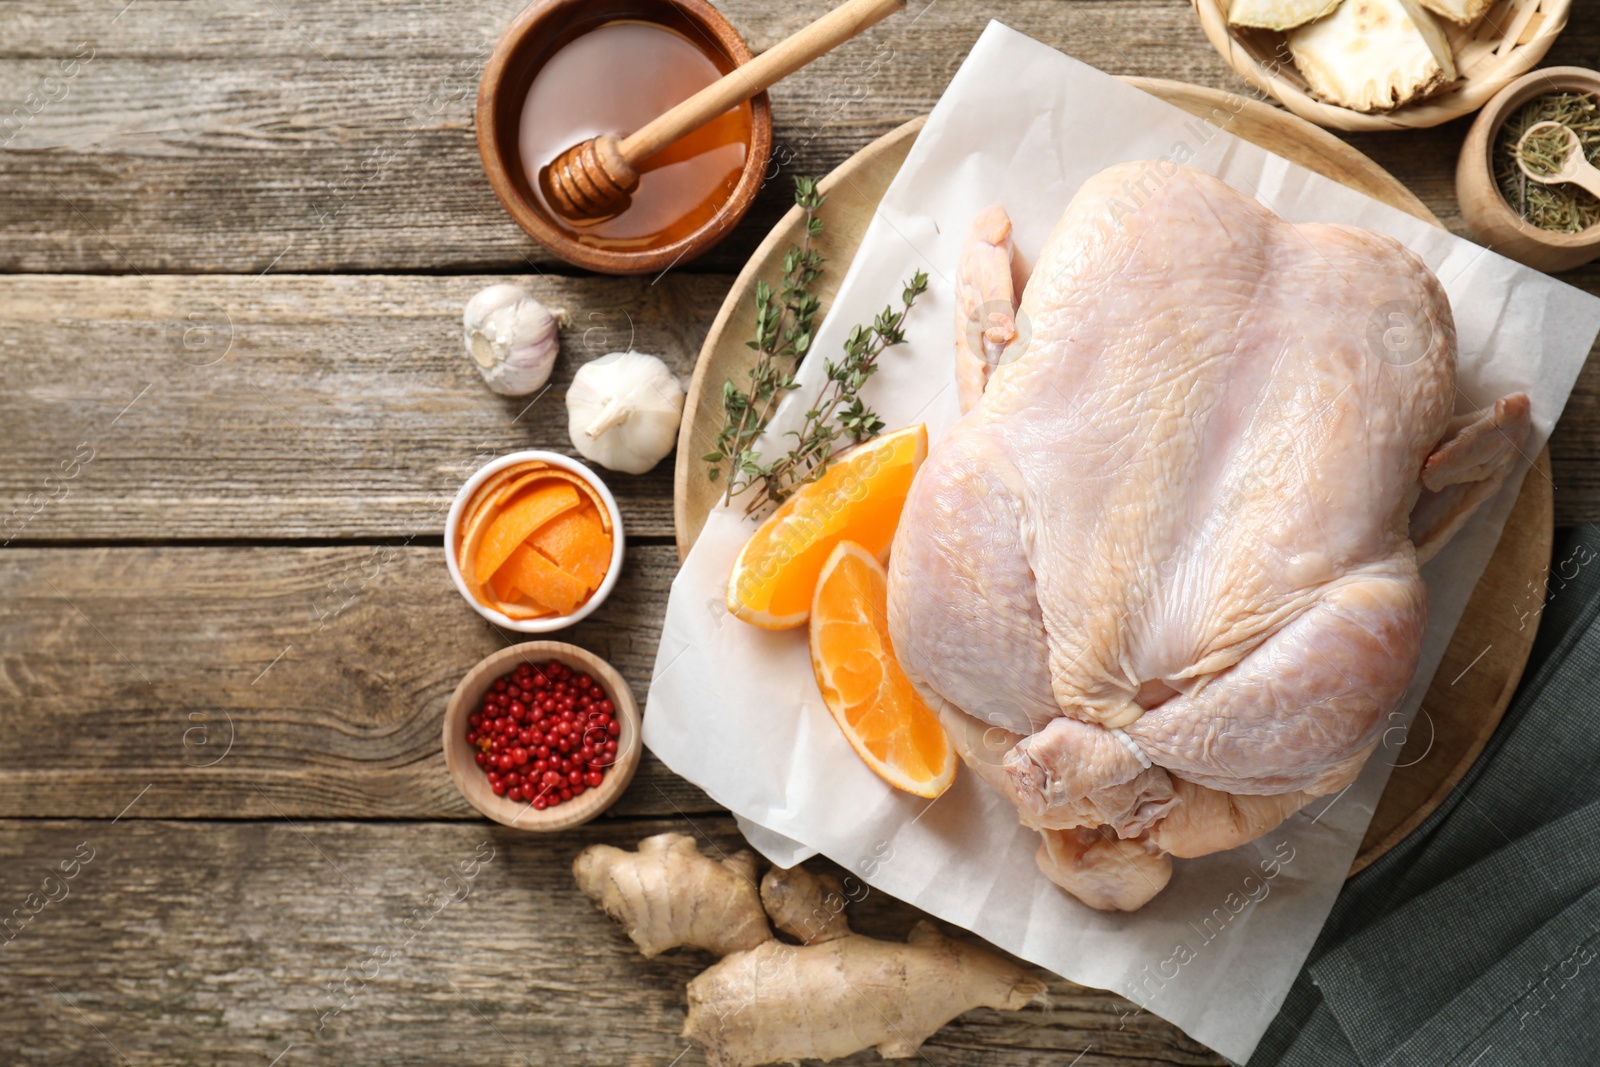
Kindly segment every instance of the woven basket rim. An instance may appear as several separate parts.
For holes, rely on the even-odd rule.
[[[1226,17],[1227,0],[1191,0],[1204,34],[1229,66],[1254,87],[1272,97],[1295,114],[1321,126],[1355,132],[1428,128],[1475,112],[1503,87],[1530,71],[1542,60],[1566,25],[1572,0],[1514,0],[1514,5],[1535,4],[1546,17],[1526,43],[1513,45],[1492,69],[1462,78],[1451,90],[1386,112],[1363,113],[1318,99],[1310,93],[1268,69],[1237,38]]]

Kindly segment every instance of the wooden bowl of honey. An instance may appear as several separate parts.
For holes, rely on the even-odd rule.
[[[771,106],[764,92],[644,161],[638,187],[623,211],[598,223],[575,224],[563,218],[548,204],[538,172],[571,146],[602,133],[627,134],[753,57],[747,45],[726,18],[704,0],[538,0],[516,19],[493,51],[481,79],[476,111],[478,148],[490,185],[514,221],[555,255],[579,267],[612,274],[656,273],[695,257],[724,237],[748,210],[765,177],[772,150]]]

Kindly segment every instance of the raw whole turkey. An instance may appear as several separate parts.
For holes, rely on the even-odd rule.
[[[1018,301],[1008,216],[996,206],[974,219],[956,278],[956,380],[965,413],[932,450],[912,486],[891,555],[889,616],[893,646],[910,677],[946,721],[968,764],[1043,835],[1038,864],[1055,883],[1095,908],[1137,910],[1167,884],[1175,857],[1196,857],[1244,844],[1355,779],[1417,671],[1428,606],[1420,569],[1514,468],[1531,424],[1523,393],[1457,418],[1456,337],[1447,296],[1425,264],[1391,237],[1345,226],[1291,224],[1213,177],[1188,167],[1122,164],[1085,183],[1049,237]]]

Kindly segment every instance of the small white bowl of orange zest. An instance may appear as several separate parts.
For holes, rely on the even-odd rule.
[[[523,633],[545,633],[571,626],[591,614],[608,597],[620,574],[624,550],[623,520],[613,495],[597,475],[582,463],[554,452],[529,449],[497,458],[478,470],[459,490],[449,511],[445,529],[445,554],[450,576],[463,597],[483,617],[498,626]]]

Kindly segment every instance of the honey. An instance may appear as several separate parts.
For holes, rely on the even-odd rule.
[[[754,123],[750,103],[743,103],[639,164],[640,180],[624,210],[605,221],[581,225],[564,220],[547,201],[538,174],[567,148],[601,134],[628,135],[726,73],[733,65],[707,40],[703,45],[673,27],[650,21],[619,19],[601,24],[566,41],[550,55],[533,77],[520,115],[518,150],[524,173],[542,215],[552,226],[578,242],[601,249],[640,251],[667,246],[697,231],[721,210],[741,179]]]

